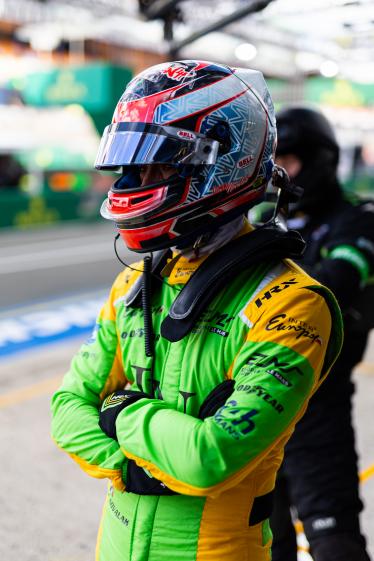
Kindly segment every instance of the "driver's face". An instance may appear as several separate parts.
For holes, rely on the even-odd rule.
[[[298,175],[301,170],[302,166],[302,161],[296,155],[292,154],[288,154],[284,155],[280,155],[276,156],[276,163],[282,167],[286,170],[290,178],[292,179]]]
[[[175,167],[164,164],[151,164],[149,165],[144,165],[140,167],[141,186],[145,186],[154,183],[167,179],[175,173]]]

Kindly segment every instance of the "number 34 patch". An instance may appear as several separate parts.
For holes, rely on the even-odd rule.
[[[230,436],[236,440],[238,440],[252,431],[253,431],[256,425],[252,418],[260,412],[256,409],[252,409],[240,415],[242,408],[237,408],[237,401],[231,400],[224,405],[215,413],[214,418],[217,424],[225,430]]]

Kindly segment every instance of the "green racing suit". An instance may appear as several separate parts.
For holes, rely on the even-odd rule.
[[[154,377],[157,385],[154,399],[140,399],[122,410],[116,421],[117,441],[105,436],[98,424],[100,405],[107,394],[126,386],[150,393],[150,359],[144,355],[143,310],[126,306],[126,295],[140,273],[126,268],[117,278],[101,311],[92,337],[81,347],[52,402],[52,433],[57,445],[65,451],[91,476],[110,479],[97,542],[97,561],[266,561],[271,559],[271,534],[267,518],[251,523],[250,518],[255,499],[265,497],[274,488],[276,472],[282,460],[284,446],[307,407],[308,401],[326,376],[340,350],[342,339],[341,314],[331,293],[289,260],[262,263],[241,271],[209,304],[188,335],[172,343],[160,335],[160,326],[181,287],[200,264],[181,257],[152,296],[152,316],[155,338]],[[167,496],[140,495],[126,491],[126,470],[129,458],[178,494]],[[198,418],[199,408],[212,389],[227,378],[236,380],[233,393],[214,415],[203,420]]]

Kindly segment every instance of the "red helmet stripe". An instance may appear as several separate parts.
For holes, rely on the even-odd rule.
[[[155,110],[160,104],[168,100],[172,92],[176,91],[181,88],[184,84],[177,84],[176,86],[140,99],[126,102],[118,102],[112,121],[113,123],[122,122],[137,122],[152,123]]]
[[[175,235],[171,233],[172,227],[175,219],[170,219],[164,222],[158,223],[152,226],[147,226],[143,228],[129,229],[122,230],[119,226],[118,232],[119,231],[121,237],[129,249],[144,249],[141,243],[142,241],[156,238],[163,235],[168,235],[171,239],[175,237]]]
[[[179,82],[174,86],[170,88],[133,101],[123,102],[119,101],[116,108],[112,121],[113,123],[130,121],[131,122],[137,121],[147,123],[152,123],[153,121],[155,109],[162,103],[170,99],[172,93],[185,86],[189,83],[185,81],[183,83]],[[210,63],[204,62],[200,62],[192,69],[195,74],[191,74],[191,79],[194,79],[196,71],[200,70],[210,65]],[[173,79],[173,75],[179,69],[172,66],[171,65],[162,72],[166,74],[170,73],[170,78]],[[186,72],[186,78],[191,70]]]
[[[198,125],[195,132],[199,132],[201,122],[206,115],[211,113],[212,111],[217,109],[240,97],[248,91],[248,88],[243,91],[237,94],[232,97],[212,105],[207,107],[202,110],[200,109],[193,113],[188,114],[188,118],[197,115],[201,115],[198,120]],[[170,125],[170,124],[180,120],[180,119],[173,120],[163,123],[164,124]]]

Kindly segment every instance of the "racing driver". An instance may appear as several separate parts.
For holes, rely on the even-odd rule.
[[[286,174],[273,163],[276,140],[274,108],[261,72],[202,61],[187,60],[160,64],[141,73],[130,82],[116,107],[112,123],[105,129],[95,165],[99,169],[120,172],[100,210],[104,217],[114,221],[119,235],[129,249],[145,255],[144,260],[120,272],[99,315],[92,337],[82,346],[52,401],[54,439],[89,475],[110,480],[97,542],[97,561],[270,561],[272,540],[269,521],[276,472],[282,460],[284,446],[307,407],[309,399],[323,381],[340,351],[342,333],[340,313],[333,295],[290,260],[301,255],[305,243],[297,232],[285,229],[278,215],[263,227],[255,229],[244,219],[249,208],[262,200],[269,181],[279,186],[280,197],[290,188]]]

